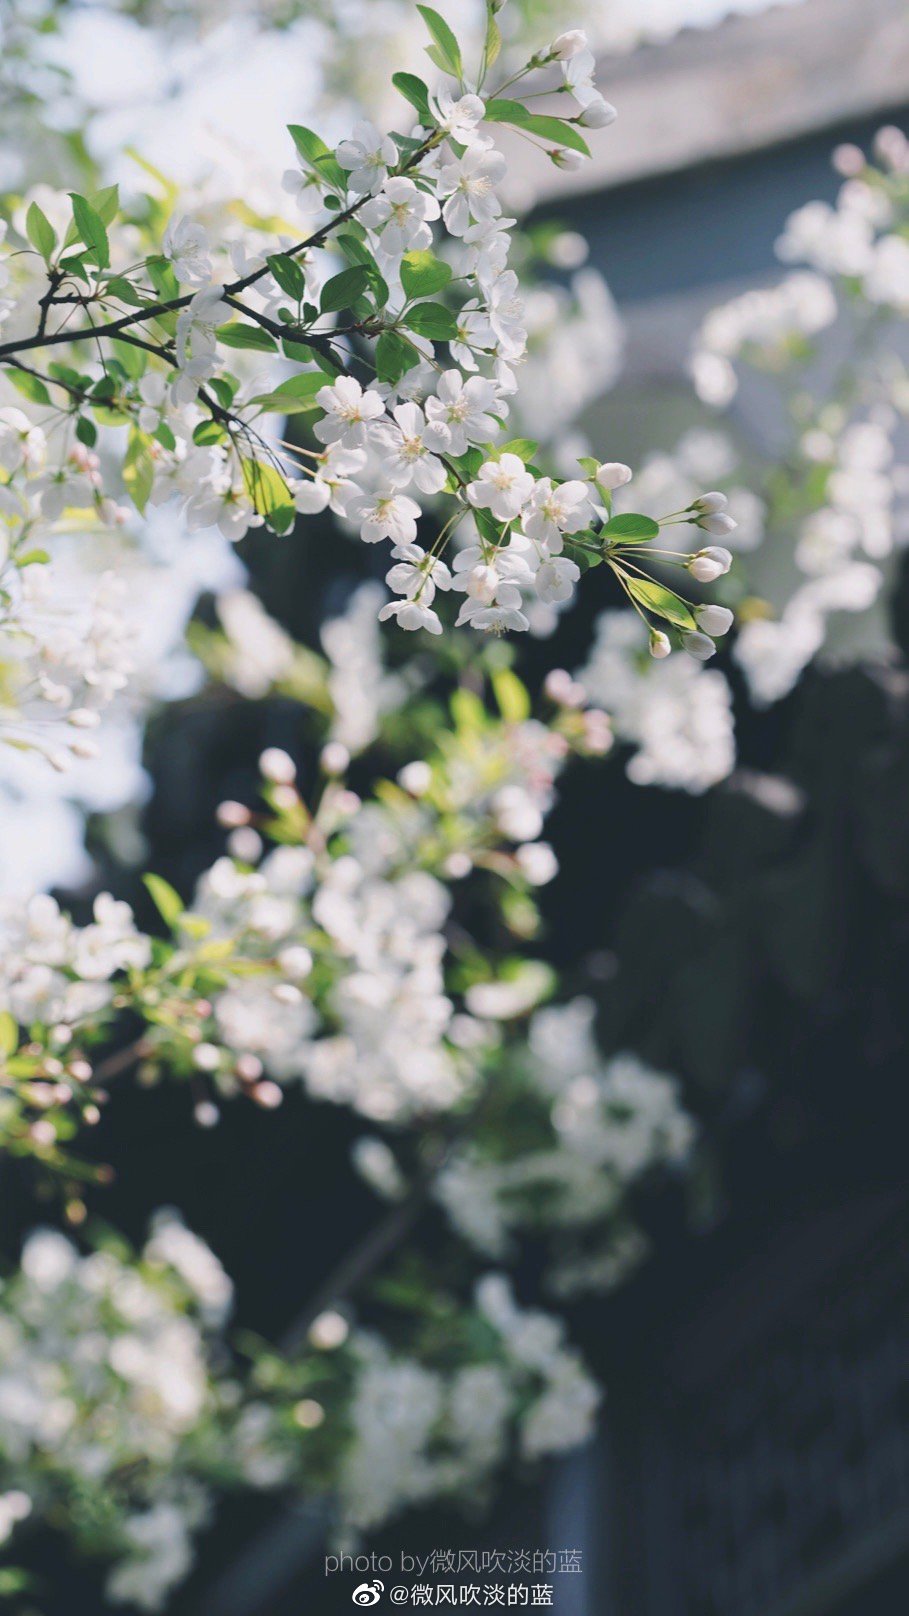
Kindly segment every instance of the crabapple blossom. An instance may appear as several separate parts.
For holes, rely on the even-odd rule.
[[[498,460],[487,460],[480,467],[476,478],[467,487],[467,498],[476,507],[489,510],[492,516],[501,522],[510,522],[518,517],[530,498],[534,488],[534,478],[517,455],[505,451]]]
[[[382,190],[388,175],[388,170],[397,162],[397,149],[391,137],[381,135],[374,125],[365,120],[355,125],[351,137],[341,142],[337,149],[337,159],[342,168],[348,171],[348,187],[356,195],[369,195]]]

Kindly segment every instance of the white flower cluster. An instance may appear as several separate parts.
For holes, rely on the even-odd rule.
[[[520,1452],[529,1460],[571,1448],[590,1436],[601,1394],[576,1353],[566,1345],[563,1323],[544,1313],[520,1308],[504,1275],[490,1274],[476,1288],[476,1308],[492,1339],[489,1360],[441,1371],[389,1351],[379,1337],[360,1330],[351,1339],[350,1348],[357,1365],[357,1384],[348,1410],[353,1435],[339,1474],[339,1497],[344,1524],[355,1529],[375,1528],[401,1508],[439,1497],[474,1496],[507,1454],[516,1436]]]
[[[471,734],[466,745],[450,738],[437,788],[444,792],[444,831],[440,832],[440,807],[432,800],[433,769],[421,760],[401,770],[401,790],[387,801],[364,803],[337,787],[327,798],[328,828],[342,834],[321,854],[304,847],[281,846],[268,853],[255,868],[221,857],[199,883],[188,924],[202,923],[210,940],[232,939],[238,958],[261,962],[260,974],[241,974],[213,995],[213,1041],[204,1039],[193,1055],[194,1066],[227,1088],[267,1072],[271,1079],[302,1078],[311,1094],[350,1106],[380,1122],[453,1107],[476,1078],[475,1063],[467,1051],[486,1040],[485,1029],[457,1010],[445,986],[446,924],[452,897],[443,881],[464,878],[493,845],[514,846],[515,869],[531,887],[547,883],[557,871],[556,859],[539,836],[554,798],[554,781],[571,750],[564,736],[532,719]],[[475,1011],[484,1020],[516,1013],[489,989]],[[289,757],[266,753],[262,762],[267,776],[294,779]],[[422,846],[434,850],[439,875],[420,867]]]
[[[563,1294],[569,1272],[577,1280],[584,1271],[590,1284],[612,1281],[625,1270],[632,1236],[624,1211],[628,1188],[661,1163],[683,1163],[693,1140],[693,1125],[679,1103],[676,1085],[628,1053],[603,1060],[592,1033],[594,1005],[581,998],[561,1007],[538,1011],[530,1023],[529,1050],[523,1057],[527,1086],[521,1089],[522,1140],[527,1138],[528,1116],[539,1113],[541,1125],[534,1145],[513,1146],[503,1156],[500,1139],[486,1154],[482,1134],[455,1152],[439,1175],[434,1191],[458,1231],[484,1254],[502,1259],[511,1253],[515,1234],[525,1230],[570,1234],[583,1241],[580,1249],[560,1243],[557,1261],[550,1265],[546,1282]]]
[[[690,365],[697,395],[706,403],[720,407],[729,403],[739,387],[734,362],[742,357],[756,359],[772,369],[782,369],[791,357],[800,351],[804,342],[834,323],[837,315],[836,297],[826,278],[807,270],[791,274],[772,287],[753,289],[711,311],[702,324]]]
[[[704,668],[692,658],[674,658],[655,669],[648,648],[648,633],[636,618],[610,611],[597,618],[595,643],[577,677],[591,698],[609,711],[616,736],[635,748],[626,768],[629,778],[637,785],[658,785],[699,794],[727,776],[736,763],[731,693],[722,672]]]
[[[463,1091],[465,1079],[453,1052],[444,1043],[454,1009],[444,990],[442,964],[446,945],[440,929],[449,907],[445,888],[428,873],[369,870],[352,855],[343,855],[321,867],[315,891],[316,863],[305,849],[280,848],[267,855],[256,871],[243,870],[230,859],[220,859],[199,885],[192,913],[210,923],[214,936],[234,936],[242,953],[279,962],[281,980],[268,973],[231,984],[213,1000],[218,1041],[239,1056],[245,1071],[256,1061],[278,1080],[300,1077],[315,1096],[351,1105],[370,1116],[383,1120],[451,1106]],[[323,969],[329,966],[332,980],[317,1009],[305,990],[317,938]],[[207,1044],[195,1052],[198,1065],[207,1060]],[[210,1069],[217,1071],[221,1062],[213,1056]]]
[[[75,926],[50,895],[37,894],[24,904],[9,901],[0,906],[0,1006],[24,1027],[40,1022],[57,1028],[57,1042],[63,1045],[69,1040],[71,1026],[101,1011],[113,999],[114,979],[121,973],[147,966],[151,952],[150,941],[136,930],[130,906],[103,893],[94,900],[92,923],[82,927]]]
[[[22,1518],[39,1518],[61,1494],[71,1498],[70,1528],[92,1544],[91,1495],[116,1519],[106,1551],[116,1561],[106,1584],[110,1599],[158,1610],[193,1562],[192,1534],[209,1513],[209,1493],[187,1470],[183,1446],[216,1411],[217,1398],[198,1315],[222,1317],[230,1303],[230,1282],[208,1249],[174,1219],[160,1214],[139,1266],[105,1249],[81,1258],[70,1241],[49,1229],[35,1232],[26,1241],[18,1274],[0,1292],[0,1476],[12,1495],[29,1501]],[[130,1469],[138,1478],[133,1491],[120,1489],[117,1476]]]
[[[765,523],[769,541],[742,567],[752,600],[743,616],[734,651],[755,702],[764,706],[786,695],[815,656],[839,660],[885,656],[892,652],[885,594],[895,575],[895,557],[909,536],[904,507],[909,485],[898,451],[909,391],[894,329],[909,305],[909,252],[905,241],[907,141],[896,129],[883,129],[875,141],[876,167],[855,146],[838,147],[833,164],[844,177],[835,205],[814,201],[794,212],[777,242],[777,254],[785,263],[805,265],[772,288],[751,292],[713,311],[702,326],[692,363],[697,391],[707,402],[724,405],[735,395],[743,365],[786,376],[793,437],[791,471],[784,484],[768,467]],[[836,381],[832,391],[810,339],[837,321]],[[826,402],[815,407],[810,400],[822,389]]]

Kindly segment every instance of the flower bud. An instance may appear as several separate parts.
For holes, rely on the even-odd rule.
[[[605,462],[598,465],[594,480],[606,490],[613,490],[625,485],[632,479],[633,474],[631,468],[622,462]]]
[[[671,655],[671,643],[668,637],[663,631],[651,630],[649,640],[649,652],[654,659],[661,660]]]
[[[567,172],[573,172],[578,170],[583,166],[585,159],[581,153],[569,148],[554,148],[549,151],[550,160],[556,167]]]
[[[291,785],[296,780],[296,768],[288,753],[280,748],[271,747],[264,750],[259,759],[260,770],[265,779],[275,784],[284,785]]]
[[[608,127],[618,118],[618,110],[601,95],[597,93],[584,107],[575,121],[582,127],[597,129]]]
[[[721,637],[728,633],[734,620],[734,614],[730,609],[716,604],[708,604],[696,609],[695,615],[699,628],[705,633],[714,638]]]
[[[429,788],[432,782],[432,771],[430,765],[422,760],[414,760],[401,768],[397,776],[398,783],[406,792],[415,797],[422,797]]]
[[[341,742],[333,741],[323,747],[320,758],[320,764],[323,771],[329,776],[339,776],[345,773],[350,763],[350,755],[348,750]]]
[[[725,511],[728,505],[728,497],[720,491],[708,491],[696,499],[690,508],[698,513],[707,514],[712,514]]]
[[[706,634],[695,631],[685,631],[682,635],[682,642],[684,650],[696,660],[706,662],[716,653],[716,647],[714,641]]]
[[[320,1314],[312,1323],[309,1330],[309,1339],[313,1346],[320,1350],[332,1350],[342,1346],[349,1333],[349,1325],[343,1315],[336,1310],[330,1309]]]
[[[708,513],[697,518],[697,525],[710,534],[718,536],[725,536],[736,529],[737,523],[732,517],[725,513]]]
[[[209,1042],[201,1042],[195,1049],[193,1053],[193,1064],[198,1070],[206,1072],[214,1072],[219,1067],[221,1060],[221,1052],[217,1046]]]
[[[252,827],[242,826],[232,831],[227,842],[228,850],[231,856],[244,863],[253,864],[257,862],[263,851],[263,844],[260,836]]]
[[[309,949],[301,945],[291,945],[281,951],[278,956],[278,964],[288,977],[297,981],[303,980],[311,973],[313,966],[313,959]]]
[[[251,816],[250,811],[244,805],[232,800],[226,800],[219,805],[216,812],[216,818],[221,826],[230,829],[240,827],[248,824]]]
[[[844,177],[853,178],[862,172],[865,166],[865,157],[860,147],[850,143],[842,143],[835,148],[832,157],[832,164],[836,172]]]
[[[697,581],[707,583],[714,581],[728,572],[732,563],[732,556],[728,549],[718,546],[711,546],[701,550],[691,557],[687,565],[688,570]]]
[[[588,48],[588,40],[585,30],[576,29],[563,32],[553,40],[547,55],[549,60],[567,60]]]

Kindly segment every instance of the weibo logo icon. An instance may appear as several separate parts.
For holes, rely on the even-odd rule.
[[[372,1583],[362,1583],[353,1591],[352,1602],[359,1607],[370,1607],[378,1604],[385,1585],[376,1578]]]

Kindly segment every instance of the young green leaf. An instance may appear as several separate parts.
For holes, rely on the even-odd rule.
[[[321,312],[337,312],[349,307],[366,289],[370,280],[370,273],[364,264],[355,264],[341,271],[326,282],[321,295]]]
[[[277,344],[274,338],[260,327],[245,322],[235,321],[217,328],[218,339],[227,347],[238,349],[249,349],[272,353],[277,352]]]
[[[452,279],[452,271],[449,265],[438,258],[429,250],[415,250],[405,254],[401,263],[401,279],[403,288],[408,298],[418,298],[429,297],[444,288]]]
[[[274,391],[256,396],[250,402],[265,412],[282,413],[288,415],[306,412],[319,408],[315,396],[325,383],[324,373],[318,371],[297,374],[279,385]]]
[[[152,488],[154,479],[154,462],[150,450],[148,436],[134,428],[131,433],[123,465],[123,481],[139,513],[144,513]]]
[[[671,591],[649,579],[641,579],[625,574],[625,582],[633,598],[646,609],[677,627],[687,630],[695,630],[697,626],[695,619],[687,604]]]
[[[26,232],[28,239],[47,263],[50,259],[57,244],[57,237],[52,225],[38,205],[32,201],[28,209],[26,217]]]
[[[658,536],[660,531],[659,523],[650,517],[639,513],[624,513],[612,517],[604,526],[602,531],[604,535],[611,539],[630,539],[640,541],[648,541]]]
[[[442,70],[450,73],[459,80],[463,77],[463,67],[460,49],[456,38],[450,27],[445,21],[433,8],[423,5],[417,7],[433,39],[438,55],[432,57],[438,64],[440,57]]]
[[[415,305],[403,315],[402,323],[412,330],[433,340],[444,341],[454,339],[457,334],[457,325],[454,315],[442,304],[431,302],[423,302]]]
[[[531,706],[528,691],[522,682],[510,668],[501,668],[494,671],[491,677],[493,689],[503,719],[508,723],[522,723],[530,716]]]
[[[257,513],[269,518],[284,507],[293,511],[293,500],[284,478],[274,466],[253,458],[243,458],[241,463],[244,482],[250,498]]]
[[[20,393],[33,402],[43,405],[50,405],[52,400],[46,386],[38,377],[14,367],[10,367],[5,371],[8,378]]]
[[[590,150],[586,142],[573,125],[553,116],[532,113],[520,102],[502,98],[489,101],[486,106],[486,118],[490,121],[506,123],[536,135],[559,146],[568,147],[590,157]]]
[[[107,268],[110,261],[109,245],[105,226],[101,217],[83,196],[78,193],[69,193],[73,210],[74,221],[79,239],[88,250],[85,256],[95,263],[99,269]]]
[[[270,272],[281,289],[297,302],[301,302],[306,296],[306,282],[303,268],[288,254],[273,254],[266,259]]]
[[[9,1056],[17,1050],[19,1041],[18,1024],[9,1011],[1,1011],[0,1016],[0,1056]]]
[[[404,373],[418,363],[420,355],[415,347],[396,332],[386,331],[381,334],[376,345],[375,356],[376,369],[379,379],[393,385],[398,382]]]
[[[306,162],[335,189],[345,193],[347,188],[347,175],[337,162],[332,151],[318,135],[304,126],[298,125],[288,125],[289,132],[299,152]]]
[[[524,438],[515,438],[496,448],[498,455],[509,453],[517,456],[528,465],[533,459],[540,445],[536,441]]]
[[[149,873],[143,876],[143,881],[162,919],[169,928],[174,929],[184,911],[184,904],[178,893],[166,880],[154,873]]]
[[[431,120],[428,89],[425,83],[415,75],[404,72],[399,72],[392,75],[392,82],[399,91],[416,110],[422,124],[428,124]]]

